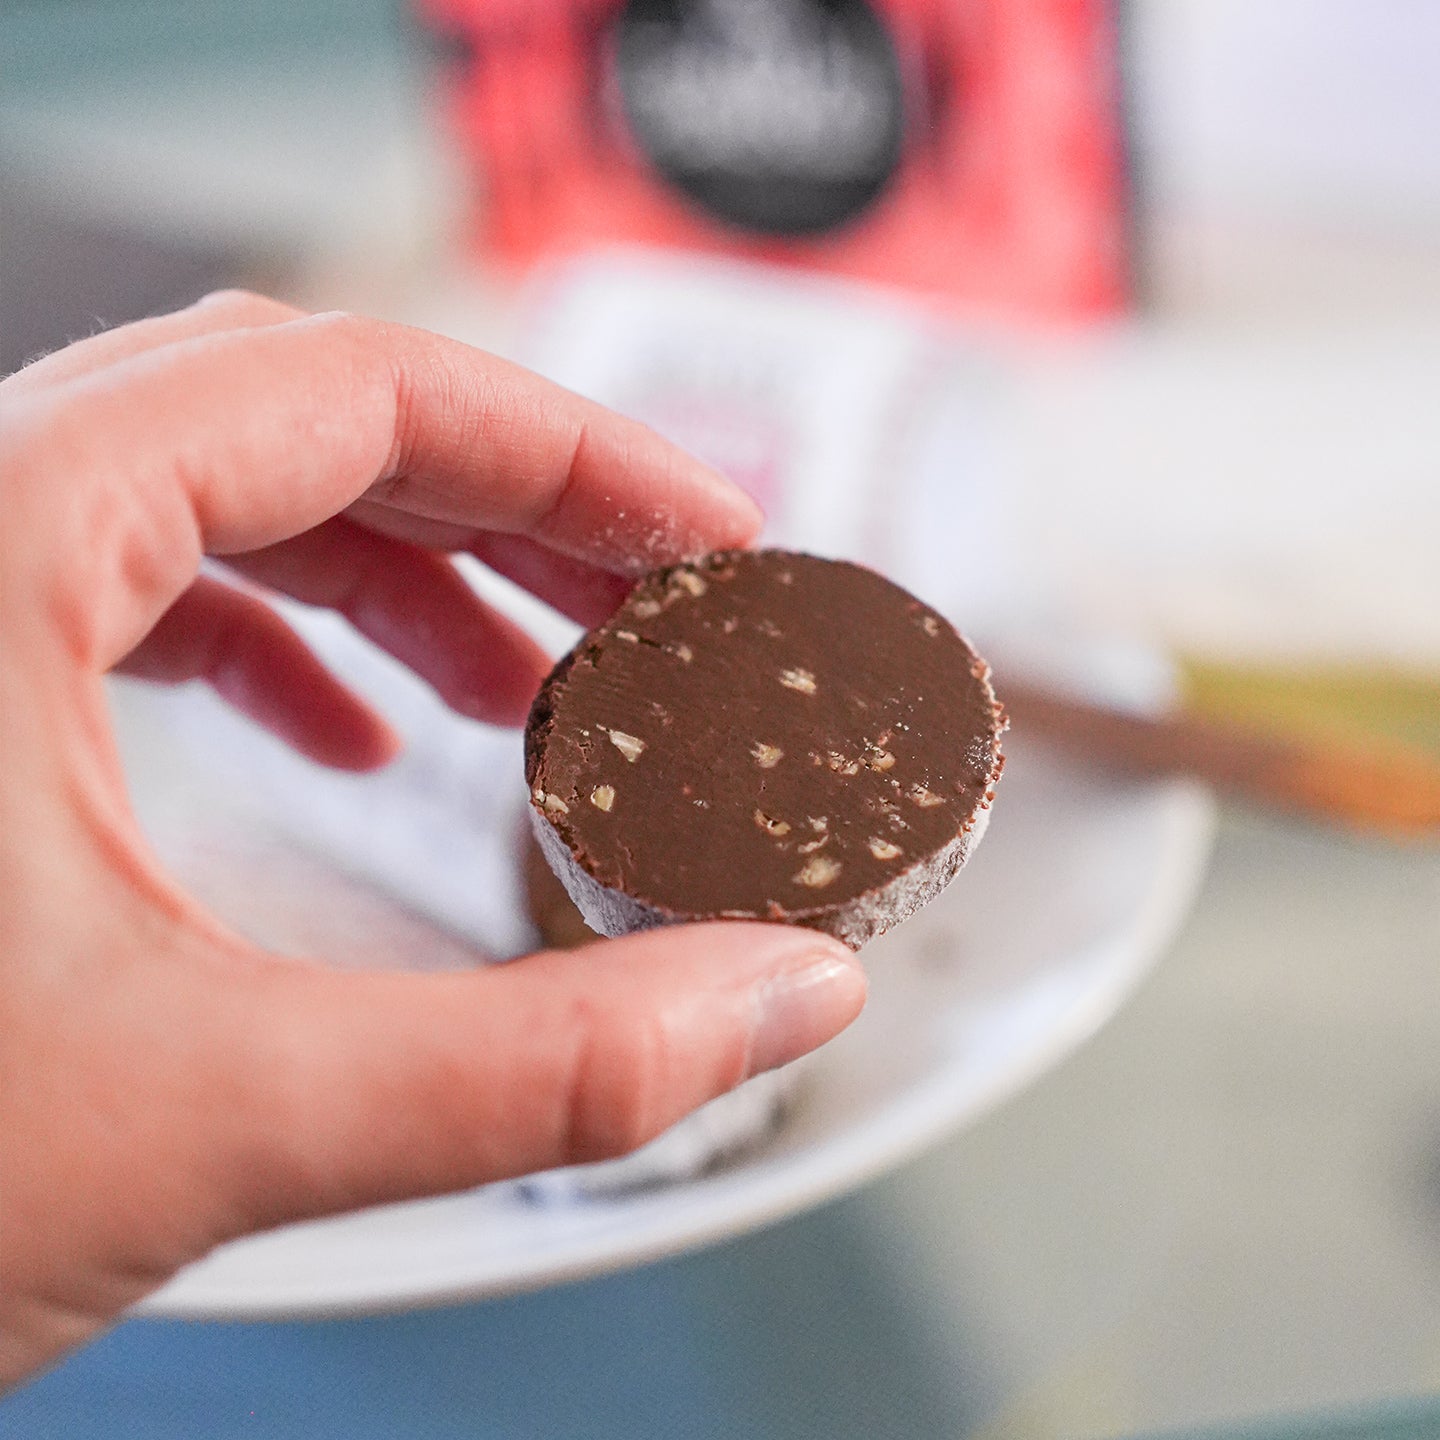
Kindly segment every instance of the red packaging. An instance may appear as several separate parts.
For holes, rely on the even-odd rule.
[[[1064,323],[1112,315],[1124,307],[1128,292],[1126,193],[1115,16],[1103,0],[420,0],[422,18],[447,45],[442,103],[475,174],[474,245],[489,258],[522,269],[543,258],[612,243],[650,244],[729,254],[886,283],[944,299],[967,312]]]

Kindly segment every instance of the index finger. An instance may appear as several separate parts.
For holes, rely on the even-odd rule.
[[[169,478],[188,496],[207,552],[228,553],[269,545],[310,528],[362,498],[401,517],[527,535],[565,554],[630,573],[710,549],[749,543],[762,523],[759,511],[743,492],[649,429],[483,351],[422,331],[342,313],[186,341],[134,358],[74,387],[67,404],[79,435],[97,436],[98,461],[123,455],[129,474]]]

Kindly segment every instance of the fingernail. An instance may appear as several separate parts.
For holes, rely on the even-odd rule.
[[[857,959],[848,952],[836,953],[838,949],[817,952],[816,959],[764,982],[755,992],[755,1015],[748,1072],[752,1075],[781,1066],[813,1050],[844,1028],[860,1012],[866,993],[866,979]]]

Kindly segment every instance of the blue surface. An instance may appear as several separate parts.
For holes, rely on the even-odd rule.
[[[603,1279],[477,1305],[353,1321],[270,1324],[131,1321],[0,1404],[0,1436],[69,1440],[218,1440],[255,1436],[347,1440],[402,1436],[425,1440],[511,1440],[558,1437],[688,1440],[755,1437],[880,1440],[964,1434],[978,1422],[963,1355],[920,1326],[891,1265],[849,1200],[763,1233],[700,1254]]]

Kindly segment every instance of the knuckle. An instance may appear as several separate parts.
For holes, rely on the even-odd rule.
[[[631,1152],[659,1134],[666,1122],[665,1089],[670,1047],[663,1025],[655,1017],[640,1015],[619,1016],[598,1007],[584,1006],[581,1013],[575,1064],[571,1074],[566,1109],[564,1153],[566,1163],[585,1163]]]
[[[36,585],[33,597],[67,656],[87,668],[107,669],[139,639],[128,623],[136,597],[148,598],[163,582],[198,562],[198,544],[183,507],[163,484],[127,485],[112,455],[106,452],[102,435],[116,401],[103,394],[75,398],[62,395],[29,395],[0,435],[0,458],[7,512],[17,532],[27,535]]]
[[[223,310],[246,314],[262,314],[278,318],[289,318],[301,313],[290,306],[259,293],[243,287],[223,287],[207,293],[198,300],[192,308],[210,311]]]
[[[260,302],[264,297],[243,287],[227,286],[208,291],[196,301],[193,308],[216,308],[224,306]]]

